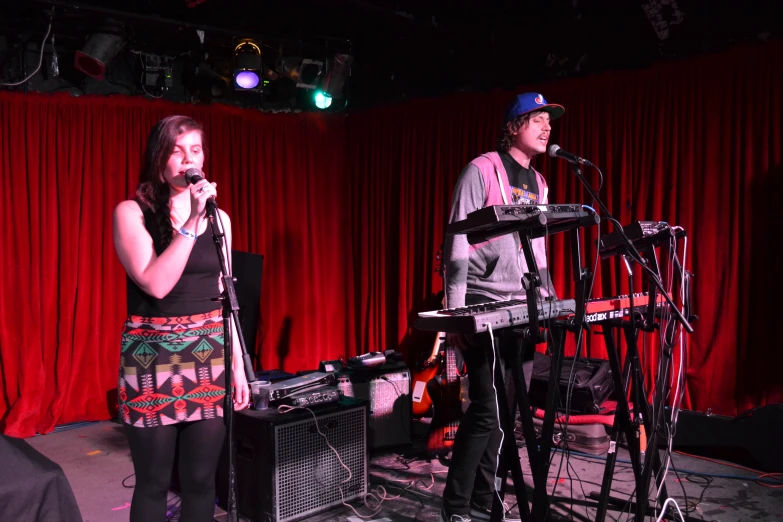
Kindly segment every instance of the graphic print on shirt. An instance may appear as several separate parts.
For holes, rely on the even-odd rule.
[[[537,193],[527,190],[528,186],[523,184],[522,188],[511,186],[512,201],[514,205],[535,205],[539,203],[539,196]]]

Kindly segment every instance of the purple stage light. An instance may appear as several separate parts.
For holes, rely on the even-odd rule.
[[[256,87],[259,83],[259,78],[258,74],[252,71],[242,71],[236,75],[235,82],[236,80],[237,85],[245,89],[251,89]]]

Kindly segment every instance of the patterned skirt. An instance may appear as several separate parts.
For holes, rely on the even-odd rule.
[[[209,313],[175,317],[147,317],[131,315],[126,321],[122,335],[119,383],[119,414],[124,423],[137,427],[150,427],[222,417],[225,394],[225,380],[223,322],[221,309]]]

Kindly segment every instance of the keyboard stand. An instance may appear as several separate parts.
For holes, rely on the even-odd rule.
[[[549,510],[549,501],[546,488],[556,408],[559,403],[558,391],[566,331],[581,331],[585,308],[585,294],[586,282],[593,275],[582,265],[579,232],[580,227],[599,225],[601,218],[592,210],[579,204],[579,208],[537,207],[521,214],[518,208],[504,207],[485,208],[470,214],[468,219],[449,225],[446,234],[466,234],[470,244],[486,241],[492,237],[513,233],[518,235],[529,272],[523,275],[522,284],[526,294],[529,322],[520,332],[526,348],[547,341],[538,314],[539,303],[544,308],[549,301],[539,301],[541,280],[532,248],[532,239],[566,231],[570,231],[571,239],[573,274],[576,285],[575,317],[570,321],[555,321],[547,319],[550,331],[557,330],[559,340],[551,346],[552,360],[540,446],[537,445],[529,399],[522,371],[520,350],[513,350],[511,367],[513,390],[507,390],[502,365],[495,365],[495,382],[503,383],[497,395],[500,424],[506,434],[499,456],[494,500],[490,520],[496,522],[503,519],[502,501],[505,491],[508,472],[511,471],[521,516],[524,521],[544,521]],[[534,481],[534,497],[531,509],[528,503],[519,454],[513,434],[517,407],[519,409]],[[493,347],[497,361],[500,355],[496,342]]]
[[[522,373],[522,352],[518,349],[509,355],[512,381],[508,387],[504,386],[499,389],[498,404],[501,425],[505,435],[499,458],[496,485],[497,493],[494,497],[490,522],[499,522],[504,519],[502,500],[505,494],[507,473],[511,472],[520,515],[523,521],[544,521],[548,514],[550,505],[547,490],[547,481],[554,429],[555,414],[559,403],[559,380],[567,331],[580,332],[585,311],[586,283],[592,276],[589,270],[582,266],[579,225],[570,229],[573,275],[576,286],[576,305],[575,316],[571,321],[549,320],[550,337],[555,341],[551,346],[552,361],[546,399],[545,412],[539,443],[537,440],[527,388]],[[523,350],[534,349],[535,345],[547,341],[538,319],[538,307],[546,308],[547,301],[539,302],[540,277],[532,248],[533,229],[517,230],[529,272],[523,276],[523,286],[526,292],[530,321],[527,327],[522,328]],[[514,431],[517,408],[519,412],[534,485],[532,507],[528,506],[526,490]],[[501,365],[495,365],[495,382],[506,383]],[[496,361],[500,355],[496,342],[494,348]]]
[[[651,509],[649,505],[649,487],[655,473],[655,485],[660,488],[660,503],[664,503],[668,496],[665,484],[659,482],[664,478],[659,474],[663,465],[658,448],[659,430],[663,425],[663,413],[670,386],[669,373],[672,367],[672,349],[664,345],[662,368],[656,378],[654,401],[651,407],[645,387],[638,350],[638,336],[640,331],[653,332],[658,328],[656,320],[657,306],[649,306],[645,316],[635,314],[632,301],[628,319],[612,319],[596,323],[601,325],[614,382],[615,389],[620,391],[601,488],[600,495],[590,494],[591,498],[599,500],[595,522],[604,522],[609,503],[618,504],[621,509],[628,505],[627,501],[609,497],[617,456],[617,443],[621,432],[625,435],[635,483],[636,502],[631,502],[631,509],[635,514],[635,520],[644,520]],[[627,347],[626,356],[621,373],[619,352],[613,333],[614,328],[622,329]],[[653,244],[642,249],[653,273],[659,273],[659,268]],[[650,303],[655,303],[657,286],[650,280],[648,292]],[[633,273],[627,260],[625,260],[628,272],[630,297],[633,300]],[[635,415],[632,421],[628,400],[630,390]],[[642,446],[642,426],[647,437],[646,448]],[[691,516],[685,515],[684,521],[701,521]]]

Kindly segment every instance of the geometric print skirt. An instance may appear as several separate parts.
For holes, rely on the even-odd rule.
[[[125,323],[121,339],[122,350],[119,377],[119,414],[124,423],[136,427],[152,427],[222,417],[225,393],[224,343],[222,309],[211,312],[175,317],[150,317],[130,315]]]

